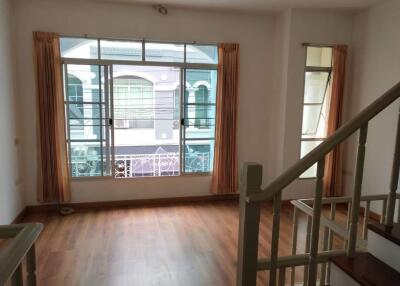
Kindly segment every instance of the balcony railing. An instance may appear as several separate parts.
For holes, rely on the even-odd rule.
[[[176,176],[180,174],[180,153],[172,153],[148,154],[131,154],[115,155],[115,162],[114,167],[115,177],[119,178],[140,177],[171,176]],[[72,177],[93,176],[101,176],[101,160],[100,156],[91,157],[85,156],[73,156],[72,161]],[[193,152],[195,153],[185,154],[185,173],[206,173],[210,171],[210,154],[207,152]]]
[[[115,155],[115,177],[135,177],[158,176],[175,176],[180,174],[180,158],[179,153],[165,153],[161,154],[145,154],[123,155]],[[194,154],[187,154],[185,157],[185,164],[186,172],[198,172],[202,173],[209,172],[209,153],[196,153]]]

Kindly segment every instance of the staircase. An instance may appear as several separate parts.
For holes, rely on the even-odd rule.
[[[36,256],[35,243],[43,229],[43,225],[38,223],[29,223],[25,224],[20,224],[0,225],[0,242],[4,241],[0,245],[0,285],[7,285],[9,280],[12,286],[23,286],[25,280],[27,286],[37,286],[36,275]],[[28,274],[25,279],[24,274]],[[22,271],[24,267],[26,271]],[[24,263],[26,266],[22,267]]]
[[[282,174],[265,188],[261,189],[262,175],[262,166],[256,163],[246,163],[242,166],[240,186],[240,210],[238,262],[237,269],[237,285],[244,286],[257,285],[257,272],[268,271],[268,285],[349,285],[400,285],[400,211],[397,215],[397,223],[395,223],[395,205],[400,199],[397,191],[400,167],[400,114],[399,114],[392,168],[389,193],[366,196],[361,196],[365,153],[369,122],[376,116],[400,97],[400,83],[398,83],[333,134],[307,155]],[[358,133],[358,145],[353,190],[351,197],[331,198],[322,198],[325,155],[355,133]],[[295,180],[304,172],[317,163],[317,177],[314,198],[290,202],[294,205],[292,248],[292,256],[278,256],[279,245],[280,217],[283,189]],[[258,258],[261,203],[272,202],[273,214],[269,257]],[[307,217],[307,234],[304,253],[297,253],[298,217],[300,213]],[[372,201],[380,201],[382,205],[381,219],[379,224],[370,224],[370,206]],[[347,225],[340,225],[335,221],[336,207],[340,204],[346,204],[348,208]],[[333,237],[339,237],[344,241],[342,249],[332,249]],[[295,281],[296,271],[303,271],[302,281]],[[322,213],[328,206],[330,210],[329,217],[325,217]],[[363,221],[359,221],[361,206],[364,206]]]
[[[400,224],[396,223],[391,227],[387,227],[382,224],[368,224],[368,245],[367,252],[362,253],[358,253],[352,258],[344,256],[331,257],[331,276],[329,285],[336,286],[349,285],[347,286],[366,285],[400,285]]]

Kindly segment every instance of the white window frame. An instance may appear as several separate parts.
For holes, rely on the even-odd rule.
[[[305,103],[305,98],[306,76],[307,72],[325,72],[329,73],[326,87],[327,89],[332,81],[333,67],[327,67],[311,66],[307,66],[307,48],[329,48],[333,49],[333,46],[329,45],[320,45],[304,44],[305,50],[304,72],[303,89],[303,99],[302,103],[301,122],[302,122],[300,132],[299,158],[301,159],[301,147],[303,142],[309,142],[324,141],[327,137],[326,135],[322,137],[317,137],[303,138],[304,110],[304,107],[308,105],[314,105]],[[306,177],[301,175],[298,179],[302,180],[317,179],[316,175],[314,176]],[[322,112],[323,105],[326,100],[326,95],[327,91],[325,89],[324,98],[321,104],[320,117]],[[333,57],[332,60],[333,62]],[[317,127],[318,129],[318,124]]]
[[[185,128],[181,125],[184,121],[184,93],[186,88],[185,71],[187,69],[218,70],[218,64],[198,63],[188,63],[186,60],[186,46],[191,45],[218,46],[214,43],[180,42],[174,42],[146,40],[100,38],[65,35],[61,35],[60,38],[76,38],[92,40],[97,40],[98,52],[98,58],[94,59],[74,58],[62,57],[61,62],[64,72],[67,65],[90,65],[105,66],[104,73],[110,79],[104,83],[107,96],[109,101],[113,102],[113,90],[109,87],[113,86],[113,79],[112,77],[114,65],[130,65],[155,66],[179,68],[181,76],[180,101],[180,113],[179,144],[180,170],[179,175],[173,177],[184,176],[202,176],[212,174],[213,170],[209,172],[195,172],[185,173],[184,167],[182,147],[185,141],[183,131]],[[101,59],[101,51],[100,40],[121,41],[133,41],[142,43],[142,56],[140,61],[130,60],[115,60]],[[182,44],[184,47],[184,62],[168,62],[164,61],[158,62],[145,60],[145,45],[148,41],[149,43]],[[112,165],[115,161],[114,146],[114,124],[109,125],[105,124],[106,133],[110,127],[112,136],[110,140],[106,140],[106,145],[110,144],[111,153],[108,159],[110,161],[107,168],[111,168],[110,175],[92,176],[72,177],[72,180],[104,179],[109,178],[116,179],[115,174],[115,170]],[[123,179],[152,178],[170,177],[168,176],[150,176],[146,177],[127,177]],[[108,111],[109,106],[106,103],[106,113],[110,112],[109,116],[113,119],[114,115],[112,109]],[[70,133],[69,120],[66,119],[66,125],[68,136]],[[70,139],[66,143],[69,151],[71,150]],[[65,94],[65,83],[63,82],[63,89]],[[71,154],[69,154],[69,163],[71,163]],[[215,140],[215,127],[213,140]],[[66,102],[67,107],[68,109],[68,102]]]

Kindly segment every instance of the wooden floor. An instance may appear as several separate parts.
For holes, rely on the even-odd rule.
[[[68,216],[61,216],[56,213],[41,213],[29,214],[23,222],[41,222],[46,224],[37,244],[38,278],[38,286],[85,285],[93,286],[108,285],[138,285],[142,286],[151,285],[194,285],[235,285],[238,235],[238,203],[234,201],[178,204],[169,206],[157,206],[138,208],[118,208],[82,211]],[[281,227],[280,254],[289,255],[291,250],[292,208],[284,205],[283,209]],[[262,211],[259,257],[268,255],[271,231],[271,207],[265,206]],[[304,249],[304,239],[305,219],[301,216],[300,223],[299,250]],[[259,273],[258,285],[267,285],[265,273]],[[338,220],[344,222],[344,211],[338,213]],[[337,247],[341,246],[340,242],[336,241]]]

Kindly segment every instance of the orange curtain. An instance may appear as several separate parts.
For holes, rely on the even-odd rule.
[[[37,93],[38,127],[38,199],[41,202],[64,202],[69,201],[71,197],[70,188],[70,180],[67,156],[64,104],[63,100],[61,70],[61,60],[59,44],[59,35],[54,33],[34,32],[33,39],[36,80]]]
[[[239,65],[239,44],[219,44],[218,49],[219,60],[218,71],[217,97],[216,108],[217,108],[216,117],[215,150],[212,182],[212,192],[217,194],[234,193],[238,190],[237,149],[236,137],[238,89]]]
[[[331,98],[329,109],[329,116],[327,124],[327,136],[331,135],[341,126],[341,118],[343,106],[343,101],[345,78],[345,73],[347,50],[347,46],[341,45],[336,45],[333,49],[333,70]],[[342,156],[341,145],[339,145],[326,156],[325,166],[324,187],[325,196],[342,196]]]

